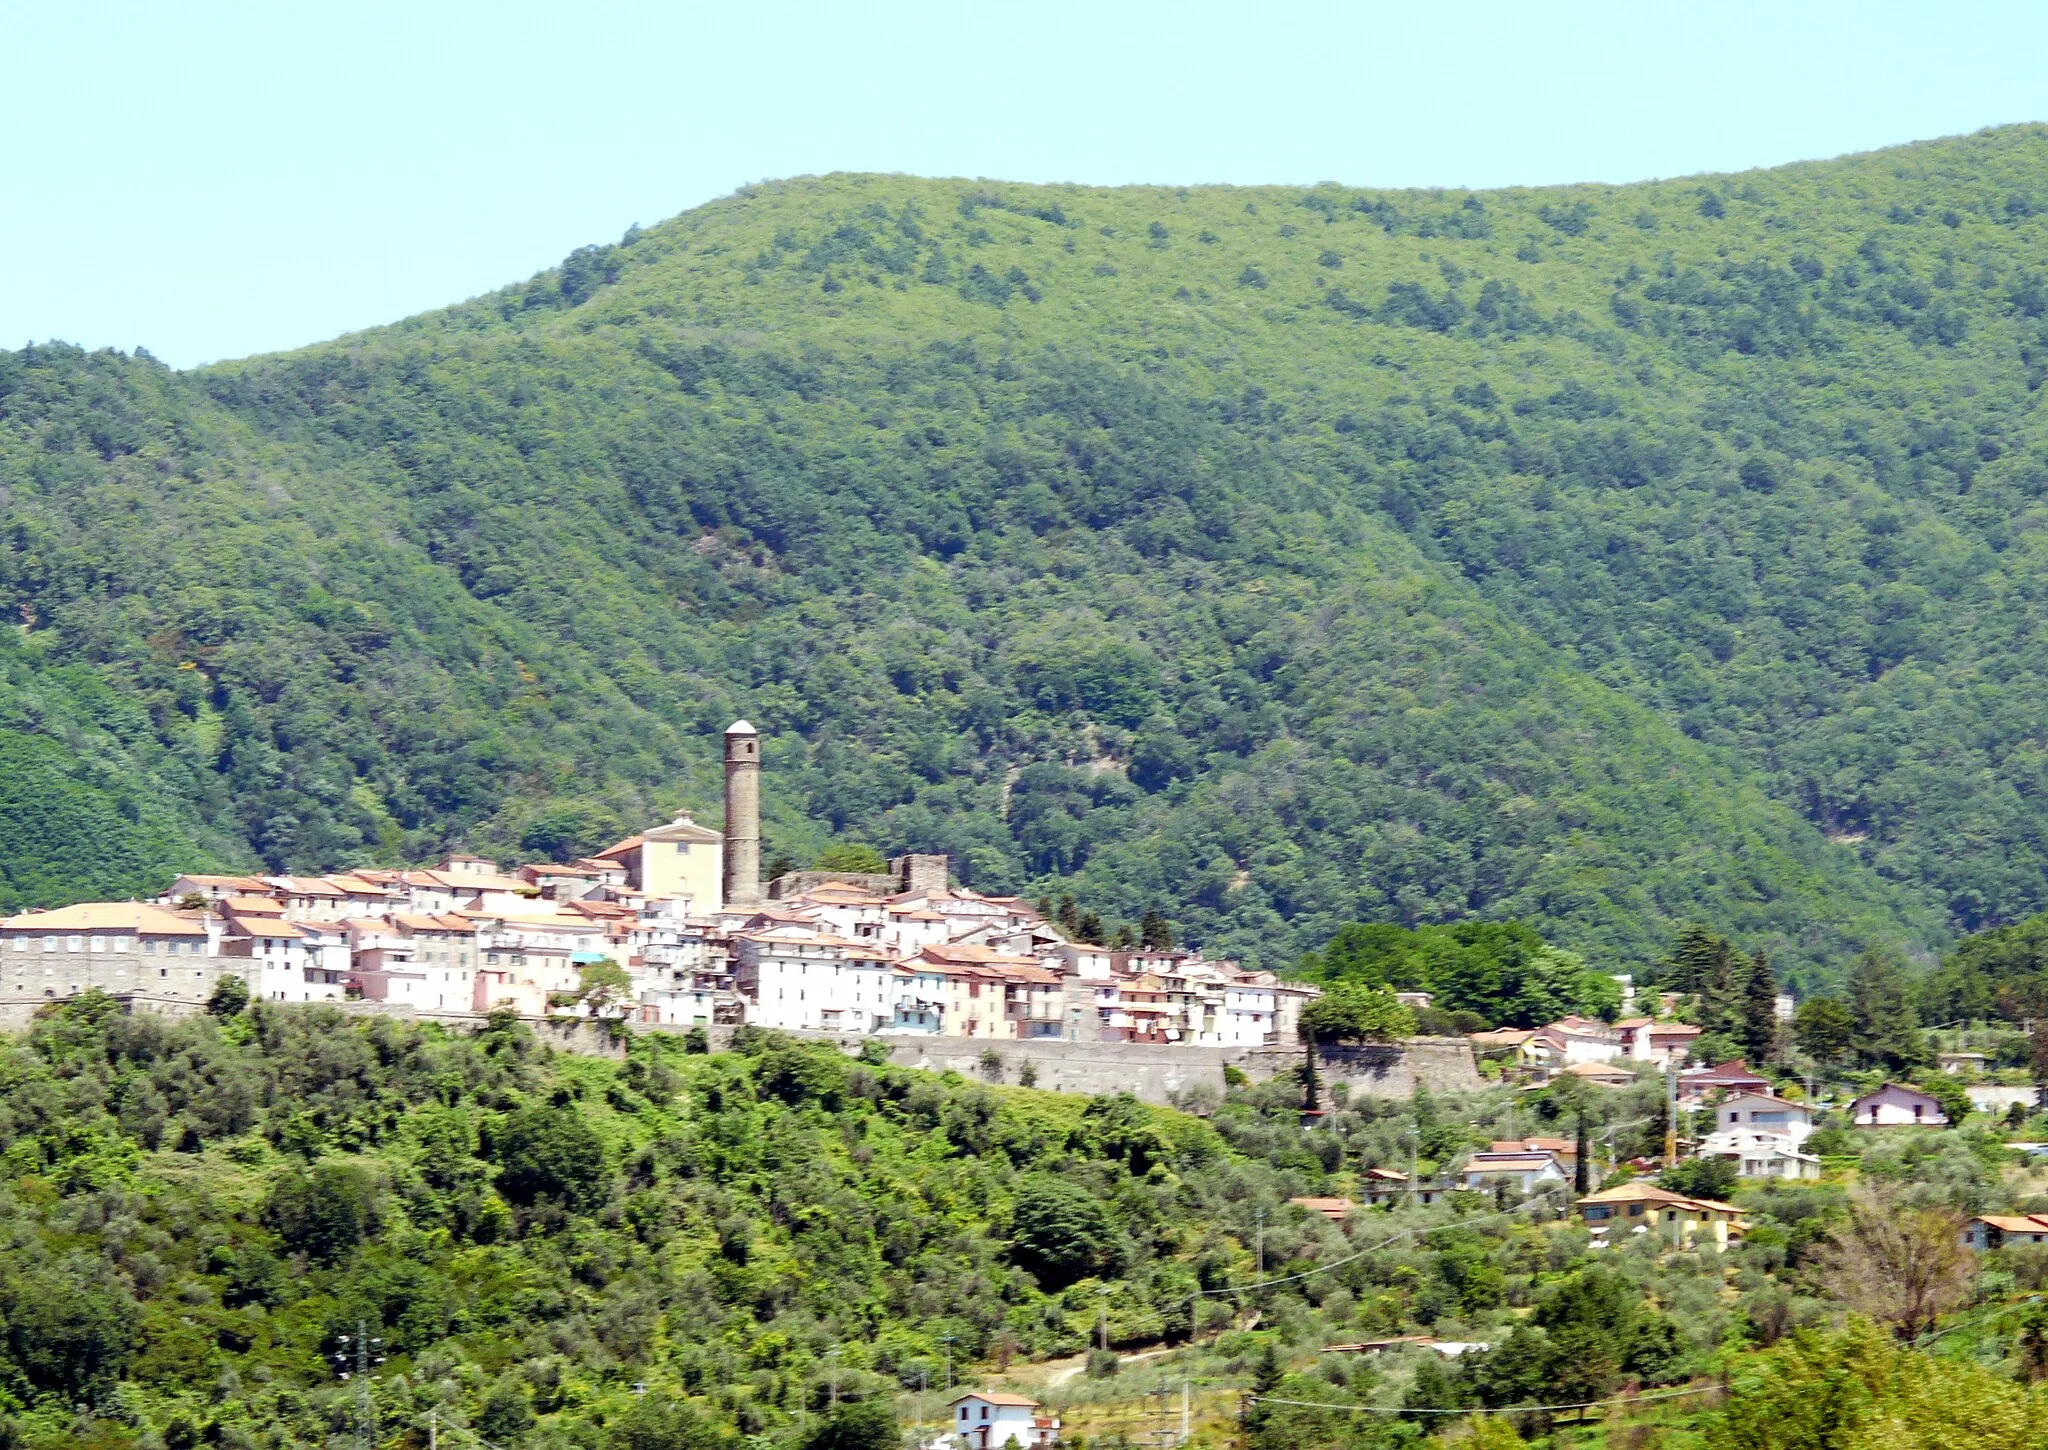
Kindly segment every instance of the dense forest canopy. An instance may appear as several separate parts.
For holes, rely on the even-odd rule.
[[[1118,922],[1165,903],[1193,942],[1262,963],[1289,962],[1354,919],[1420,926],[1512,917],[1610,970],[1652,961],[1688,921],[1713,921],[1804,983],[1881,944],[1915,954],[2047,908],[2041,383],[2048,378],[2048,130],[2024,127],[1743,176],[1483,193],[1310,188],[1081,188],[834,175],[750,188],[471,303],[298,352],[174,374],[150,359],[43,345],[0,356],[0,602],[17,625],[0,644],[0,906],[152,889],[176,862],[308,870],[467,845],[508,855],[584,850],[677,804],[715,805],[716,731],[740,713],[764,727],[769,855],[808,861],[835,836],[947,853],[977,887],[1076,893]]]

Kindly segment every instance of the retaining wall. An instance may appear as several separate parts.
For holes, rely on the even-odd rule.
[[[986,1080],[999,1072],[1001,1081],[1016,1084],[1028,1075],[1038,1089],[1088,1094],[1127,1092],[1154,1104],[1221,1096],[1225,1066],[1235,1067],[1256,1083],[1300,1067],[1300,1048],[1189,1046],[1131,1043],[1088,1043],[1057,1039],[1004,1041],[946,1037],[915,1037],[789,1032],[788,1037],[832,1042],[851,1055],[873,1040],[889,1044],[892,1064]],[[1420,1037],[1389,1045],[1323,1047],[1318,1050],[1319,1071],[1327,1088],[1342,1082],[1353,1095],[1406,1098],[1421,1084],[1434,1092],[1471,1091],[1483,1085],[1466,1039]],[[538,1039],[562,1052],[619,1058],[625,1042],[589,1020],[525,1019]],[[440,1023],[456,1030],[477,1031],[488,1019],[475,1013],[420,1010],[378,1002],[354,1001],[330,1005],[347,1016],[382,1016]],[[196,1015],[204,1008],[187,1000],[128,994],[120,998],[129,1009],[177,1017]],[[24,1031],[46,999],[0,999],[0,1030]],[[705,1028],[712,1050],[728,1048],[734,1030],[727,1025]],[[633,1033],[685,1033],[687,1028],[632,1024]],[[993,1051],[993,1070],[983,1057]]]

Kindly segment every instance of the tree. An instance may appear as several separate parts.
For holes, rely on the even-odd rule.
[[[376,1222],[374,1186],[364,1169],[336,1162],[321,1162],[308,1171],[293,1170],[280,1177],[272,1187],[264,1205],[263,1218],[289,1249],[305,1254],[316,1263],[331,1264],[348,1256],[364,1239]]]
[[[1909,1340],[1933,1326],[1938,1316],[1962,1303],[1975,1276],[1974,1254],[1961,1242],[1962,1218],[1950,1212],[1908,1207],[1894,1188],[1865,1183],[1851,1193],[1844,1216],[1814,1250],[1816,1281],[1844,1306],[1890,1328],[1900,1340]]]
[[[523,850],[541,855],[552,861],[567,862],[585,856],[619,834],[619,821],[608,811],[586,803],[568,801],[550,804],[529,821],[518,841]]]
[[[238,974],[227,971],[219,977],[207,1003],[207,1011],[216,1018],[227,1019],[240,1015],[248,1006],[251,996],[246,979]]]
[[[498,1189],[512,1203],[528,1205],[545,1200],[556,1201],[573,1210],[586,1211],[603,1202],[609,1187],[603,1143],[582,1116],[568,1107],[535,1106],[510,1114],[492,1136],[490,1147],[499,1166]]]
[[[1147,951],[1165,952],[1174,950],[1174,935],[1170,924],[1164,914],[1156,909],[1151,909],[1144,914],[1140,927],[1140,946]]]
[[[1699,997],[1710,991],[1714,982],[1724,972],[1730,949],[1726,941],[1701,924],[1693,923],[1682,934],[1668,965],[1668,979],[1673,989],[1685,995]]]
[[[1020,1266],[1033,1274],[1053,1293],[1080,1279],[1108,1270],[1118,1259],[1122,1238],[1106,1204],[1078,1184],[1046,1175],[1036,1175],[1024,1181],[1014,1201],[1011,1216],[1011,1258]]]
[[[1286,1375],[1274,1344],[1269,1338],[1262,1346],[1258,1357],[1254,1362],[1250,1388],[1251,1392],[1242,1420],[1243,1437],[1246,1445],[1254,1450],[1267,1450],[1268,1431],[1274,1420],[1273,1412],[1266,1402],[1284,1383]]]
[[[585,964],[577,968],[581,987],[577,997],[594,1015],[605,1016],[616,1004],[633,1002],[634,985],[630,974],[614,960],[607,959]]]
[[[1922,1064],[1927,1058],[1926,1044],[1921,1034],[1913,985],[1898,960],[1888,952],[1874,947],[1861,954],[1851,966],[1847,982],[1853,1048],[1860,1059],[1894,1072]]]
[[[2037,1106],[2048,1107],[2048,1019],[2035,1021],[2029,1037],[2029,1062],[2031,1078],[2036,1088]]]
[[[1700,1199],[1723,1200],[1732,1192],[1738,1180],[1737,1166],[1730,1160],[1720,1157],[1697,1157],[1684,1160],[1665,1169],[1658,1177],[1659,1185],[1673,1192]]]
[[[1744,975],[1741,1010],[1743,1043],[1748,1061],[1759,1066],[1772,1060],[1777,1054],[1779,1027],[1777,1015],[1777,980],[1765,954],[1759,950],[1752,958]]]
[[[1303,1041],[1319,1043],[1356,1042],[1387,1042],[1413,1035],[1415,1029],[1414,1014],[1387,988],[1346,981],[1331,987],[1303,1008],[1296,1028]]]
[[[706,1420],[695,1408],[660,1391],[640,1395],[629,1408],[612,1422],[604,1438],[608,1450],[715,1450],[723,1441],[717,1425]]]
[[[119,1373],[142,1318],[140,1309],[124,1289],[99,1277],[83,1278],[69,1266],[32,1265],[0,1277],[0,1310],[4,1310],[4,1335],[9,1357],[34,1388],[71,1398],[109,1389]]]
[[[1853,1051],[1854,1020],[1848,1007],[1837,998],[1826,996],[1813,996],[1800,1003],[1794,1018],[1794,1036],[1800,1048],[1817,1061],[1827,1065],[1847,1060]]]
[[[1973,1108],[1967,1091],[1953,1077],[1945,1073],[1928,1071],[1917,1075],[1916,1082],[1919,1088],[1937,1101],[1950,1127],[1960,1126]]]
[[[887,871],[887,862],[881,851],[871,845],[853,842],[834,842],[823,850],[817,859],[815,869],[834,872],[869,874],[881,874]]]
[[[485,1398],[476,1422],[476,1430],[486,1441],[503,1446],[515,1444],[533,1429],[536,1419],[524,1386],[510,1378],[497,1382]]]
[[[842,1401],[803,1439],[804,1450],[896,1450],[900,1434],[895,1415],[884,1400],[872,1399],[854,1402]]]

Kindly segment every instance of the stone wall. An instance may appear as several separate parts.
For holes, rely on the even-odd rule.
[[[10,945],[0,951],[0,1019],[16,1007],[32,1017],[35,1007],[95,989],[120,997],[139,995],[189,1000],[202,1006],[213,991],[225,959],[213,956],[140,950],[141,941],[129,933],[137,948],[126,952],[18,949]],[[250,963],[240,961],[234,970],[245,970]]]
[[[880,1038],[891,1045],[890,1060],[896,1065],[983,1079],[992,1075],[983,1054],[993,1052],[1001,1082],[1019,1083],[1030,1065],[1033,1086],[1045,1090],[1096,1094],[1126,1091],[1149,1102],[1189,1101],[1192,1096],[1221,1095],[1225,1066],[1236,1067],[1255,1083],[1298,1068],[1303,1055],[1296,1049],[1077,1042],[1055,1039],[1039,1041],[996,1041],[935,1036]],[[1472,1091],[1483,1085],[1467,1042],[1461,1038],[1416,1038],[1397,1045],[1374,1047],[1327,1047],[1319,1050],[1319,1070],[1327,1088],[1343,1082],[1357,1096],[1407,1098],[1419,1083],[1436,1092]],[[845,1052],[858,1052],[863,1038],[847,1035],[834,1038]]]

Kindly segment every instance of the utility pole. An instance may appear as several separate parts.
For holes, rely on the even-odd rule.
[[[1181,1421],[1179,1443],[1184,1446],[1191,1437],[1191,1382],[1184,1378],[1181,1399]]]
[[[1263,1280],[1264,1271],[1263,1248],[1263,1227],[1267,1211],[1261,1206],[1255,1210],[1256,1234],[1256,1250],[1257,1278]]]
[[[1666,1066],[1667,1089],[1666,1098],[1666,1126],[1664,1146],[1664,1165],[1667,1169],[1675,1166],[1677,1159],[1677,1085],[1679,1057],[1675,1053],[1667,1055]]]
[[[438,1406],[430,1409],[429,1417],[430,1431],[430,1443],[429,1450],[438,1450]]]
[[[949,1333],[941,1337],[945,1347],[946,1392],[950,1401],[953,1384],[952,1361],[952,1348],[957,1336]]]

